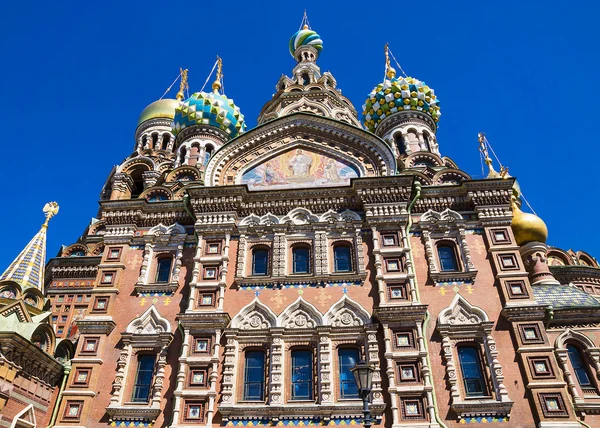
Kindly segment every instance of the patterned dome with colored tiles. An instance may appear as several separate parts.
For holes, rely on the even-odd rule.
[[[304,25],[302,29],[301,29],[292,36],[289,43],[289,50],[292,56],[295,56],[295,51],[301,46],[307,45],[312,46],[320,53],[323,48],[323,43],[320,37],[316,32]]]
[[[433,89],[429,87],[423,82],[411,77],[387,78],[370,93],[365,105],[363,105],[363,117],[364,123],[368,130],[373,132],[379,123],[388,116],[396,112],[404,110],[413,110],[425,112],[437,123],[441,114],[438,100]]]
[[[228,99],[224,94],[215,91],[210,93],[202,92],[195,93],[186,100],[181,102],[175,110],[175,114],[172,126],[173,133],[176,134],[186,127],[194,125],[210,125],[220,129],[225,132],[233,138],[244,132],[246,128],[244,121],[244,117],[241,113],[239,108],[234,103],[232,99]]]

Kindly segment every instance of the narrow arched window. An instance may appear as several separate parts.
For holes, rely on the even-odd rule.
[[[264,401],[264,391],[266,374],[265,373],[265,351],[255,350],[257,351],[247,351],[245,354],[244,379],[243,399],[249,401]]]
[[[268,271],[268,263],[269,251],[263,248],[259,248],[252,251],[252,275],[267,275]]]
[[[400,133],[397,133],[394,137],[394,139],[398,149],[400,155],[405,155],[406,153],[406,151],[404,139]]]
[[[313,365],[312,352],[308,350],[296,350],[291,352],[291,396],[292,400],[313,400]]]
[[[153,133],[152,136],[152,149],[158,149],[158,135],[157,133]]]
[[[164,257],[166,258],[160,258],[157,263],[156,280],[155,282],[160,283],[164,283],[169,282],[170,278],[172,259]]]
[[[214,147],[211,145],[206,145],[205,148],[204,165],[206,165],[209,161],[214,151]]]
[[[334,272],[349,272],[351,269],[351,250],[349,246],[345,245],[336,245],[334,248]]]
[[[443,271],[458,271],[458,264],[455,251],[454,246],[446,244],[442,244],[437,246],[438,255],[442,272]]]
[[[132,402],[148,402],[150,395],[150,391],[154,372],[155,356],[153,355],[138,355],[138,362],[136,372],[135,381],[132,394]]]
[[[351,370],[359,361],[359,351],[356,349],[340,349],[338,352],[340,385],[340,398],[359,398],[358,388],[353,374]]]
[[[568,345],[567,348],[569,358],[579,384],[582,387],[586,388],[593,387],[588,374],[585,361],[580,352],[579,349],[572,345]]]
[[[309,256],[310,258],[310,252],[308,248],[304,247],[297,247],[292,250],[292,255],[293,273],[309,273],[310,265]]]
[[[170,142],[170,135],[168,134],[163,134],[162,139],[162,145],[161,149],[163,150],[167,150],[169,142]]]
[[[486,395],[487,391],[485,383],[485,379],[478,349],[472,346],[459,346],[458,351],[461,371],[463,380],[463,384],[465,391],[467,397],[480,396]]]

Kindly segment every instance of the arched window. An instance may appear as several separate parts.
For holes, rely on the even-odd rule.
[[[183,146],[180,150],[179,164],[182,165],[184,164],[186,155],[186,148],[184,147]]]
[[[308,350],[296,350],[291,352],[291,400],[313,400],[313,365],[312,352]]]
[[[482,396],[488,395],[487,394],[486,384],[480,357],[478,349],[472,346],[458,346],[458,352],[460,365],[465,392],[467,397]]]
[[[170,135],[168,134],[163,134],[162,143],[162,145],[161,149],[163,150],[167,150],[169,142],[170,142]]]
[[[302,76],[303,85],[308,85],[310,82],[309,74],[307,73],[303,73]]]
[[[340,391],[340,398],[359,398],[358,388],[351,369],[359,362],[359,351],[356,349],[349,348],[347,349],[339,349],[338,353],[339,367]]]
[[[441,271],[458,271],[458,264],[454,246],[450,244],[441,244],[437,246],[438,255],[440,263]]]
[[[205,146],[204,165],[207,165],[214,151],[214,147],[211,145],[209,144]]]
[[[334,272],[347,272],[351,271],[351,248],[347,245],[336,245],[334,248]]]
[[[158,135],[157,133],[153,133],[152,136],[152,149],[158,149],[158,144],[157,146],[158,140]]]
[[[135,381],[132,394],[132,402],[148,402],[150,394],[151,385],[154,372],[155,356],[153,355],[138,355],[138,362],[136,372]]]
[[[245,354],[244,379],[243,399],[249,401],[264,401],[265,373],[265,351],[255,350],[257,351],[247,351]]]
[[[588,374],[585,361],[578,348],[572,345],[568,345],[567,348],[569,359],[575,373],[577,380],[579,384],[582,388],[589,388],[593,386],[591,382],[590,378]]]
[[[397,133],[394,137],[394,139],[398,149],[400,155],[404,155],[406,154],[406,150],[404,140],[401,134],[402,133]]]
[[[158,259],[157,266],[156,274],[156,278],[155,282],[160,283],[164,283],[169,282],[170,278],[171,271],[172,259],[167,257],[162,258]]]
[[[252,275],[268,275],[268,263],[269,253],[268,249],[262,248],[257,248],[252,250]]]
[[[299,273],[309,273],[310,267],[310,262],[309,258],[310,256],[310,252],[309,248],[305,247],[295,247],[292,251],[292,272],[296,274]]]
[[[423,132],[423,138],[425,145],[425,147],[427,151],[431,151],[430,141],[430,137],[428,133],[427,132]]]

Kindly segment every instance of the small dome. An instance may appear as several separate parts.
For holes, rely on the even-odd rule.
[[[542,219],[533,214],[524,212],[515,204],[513,207],[514,214],[511,225],[517,244],[520,246],[533,241],[545,243],[548,236],[548,230],[546,225]]]
[[[180,103],[176,110],[172,127],[173,133],[176,134],[186,127],[194,125],[209,125],[220,129],[228,134],[233,138],[244,132],[246,128],[244,121],[244,116],[240,113],[240,109],[234,104],[233,100],[227,98],[226,96],[215,91],[211,93],[201,92],[194,93],[190,98]]]
[[[391,77],[380,84],[370,93],[365,105],[363,105],[363,116],[364,124],[369,131],[373,132],[379,123],[386,117],[396,112],[407,110],[414,110],[424,112],[431,116],[436,123],[441,115],[439,101],[434,93],[433,89],[429,87],[423,82],[411,77],[400,77],[402,78]]]
[[[154,102],[148,105],[142,112],[138,120],[138,125],[148,120],[158,118],[173,119],[175,114],[175,109],[179,103],[176,99],[162,99]]]
[[[319,53],[321,52],[323,47],[323,43],[320,37],[316,32],[309,28],[305,25],[302,29],[295,33],[291,38],[289,44],[289,50],[292,56],[295,56],[295,52],[300,46],[304,46],[306,45],[314,47]]]

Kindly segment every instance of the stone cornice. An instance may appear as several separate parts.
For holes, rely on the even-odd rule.
[[[383,324],[391,324],[400,322],[411,321],[419,322],[424,320],[427,312],[428,305],[422,304],[407,304],[403,305],[394,305],[378,306],[374,311],[374,317]]]
[[[556,280],[563,284],[573,283],[594,284],[600,284],[600,268],[581,265],[570,265],[566,266],[550,266],[550,270]]]

